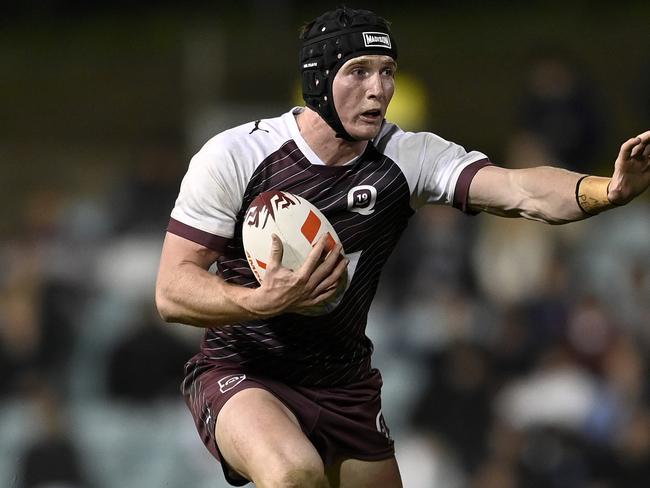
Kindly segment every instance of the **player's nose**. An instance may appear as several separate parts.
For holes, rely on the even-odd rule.
[[[367,90],[367,94],[368,98],[383,98],[385,94],[384,91],[384,86],[382,82],[381,75],[380,73],[373,73],[368,79]]]

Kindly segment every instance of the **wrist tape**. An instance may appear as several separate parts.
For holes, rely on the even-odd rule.
[[[609,201],[608,196],[608,189],[611,178],[586,175],[580,178],[576,184],[576,201],[581,210],[588,215],[592,216],[617,206]]]

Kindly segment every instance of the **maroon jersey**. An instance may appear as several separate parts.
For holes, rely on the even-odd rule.
[[[387,122],[362,155],[342,166],[326,166],[301,138],[295,119],[295,109],[278,118],[261,120],[226,131],[211,139],[192,160],[173,211],[168,231],[218,251],[217,273],[227,282],[249,287],[259,286],[246,260],[242,242],[242,225],[247,208],[254,198],[263,191],[280,190],[300,195],[321,210],[334,227],[352,264],[349,286],[339,305],[329,314],[318,316],[286,314],[263,320],[248,321],[207,329],[199,354],[192,360],[188,372],[192,375],[215,362],[234,362],[251,374],[264,375],[290,384],[320,386],[335,386],[362,380],[369,375],[373,345],[365,334],[367,315],[379,281],[381,270],[415,210],[426,203],[450,204],[465,210],[469,184],[476,171],[489,163],[484,154],[468,151],[431,133],[408,133]]]

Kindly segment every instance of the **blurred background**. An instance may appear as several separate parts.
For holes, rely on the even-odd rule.
[[[209,137],[228,127],[262,117],[275,116],[300,103],[297,71],[298,27],[337,3],[248,0],[236,2],[111,2],[111,7],[53,0],[3,3],[0,27],[0,486],[15,488],[226,487],[221,471],[202,445],[178,391],[184,362],[197,350],[202,330],[160,322],[153,304],[154,280],[167,220],[189,159]],[[450,208],[432,207],[418,212],[388,265],[369,319],[368,333],[376,344],[375,363],[384,374],[384,407],[407,488],[642,487],[650,486],[650,199],[647,195],[624,208],[569,226],[558,227],[486,216],[468,217]],[[649,2],[427,2],[348,2],[351,7],[371,8],[391,20],[400,51],[397,93],[389,116],[408,130],[429,130],[488,156],[507,168],[551,164],[581,172],[609,175],[621,142],[650,127],[650,56],[647,51]]]

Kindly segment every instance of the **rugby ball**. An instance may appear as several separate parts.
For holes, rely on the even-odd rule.
[[[272,234],[276,234],[281,240],[283,244],[282,266],[295,270],[300,268],[313,248],[323,235],[327,239],[326,248],[329,252],[340,241],[334,228],[321,211],[307,200],[297,195],[281,191],[268,191],[260,194],[252,201],[245,215],[242,228],[243,245],[248,263],[259,283],[263,282],[271,252]],[[326,302],[301,312],[306,315],[319,315],[330,313],[339,304],[348,285],[348,277],[347,272],[344,279],[340,280],[336,294]]]

